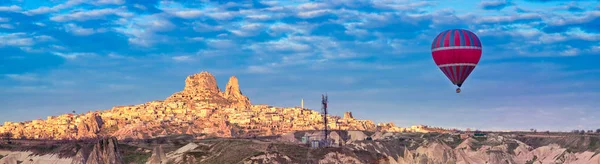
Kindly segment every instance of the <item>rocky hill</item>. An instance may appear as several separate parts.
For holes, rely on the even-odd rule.
[[[252,105],[248,97],[244,96],[241,92],[238,79],[234,76],[229,79],[224,92],[219,89],[215,77],[206,71],[186,77],[183,91],[175,93],[162,101],[153,101],[138,105],[124,106],[116,106],[109,110],[79,114],[68,114],[57,116],[50,116],[45,120],[36,120],[18,123],[6,122],[0,129],[0,134],[10,133],[11,138],[26,139],[83,139],[107,136],[113,136],[121,140],[128,139],[144,139],[176,134],[189,134],[198,137],[241,137],[283,134],[291,131],[320,129],[323,125],[322,116],[319,112],[307,109],[297,108],[284,108],[265,105]],[[403,131],[444,131],[443,129],[424,126],[415,126],[408,128],[400,128],[390,123],[376,124],[369,120],[358,120],[348,111],[342,118],[335,116],[328,117],[330,129],[349,130],[384,131],[398,132]]]

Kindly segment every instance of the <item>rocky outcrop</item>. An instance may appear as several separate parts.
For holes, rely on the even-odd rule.
[[[216,94],[222,91],[219,90],[216,79],[213,75],[207,72],[200,72],[202,73],[195,74],[187,77],[185,81],[185,86],[183,92],[190,94],[198,95],[199,94]]]
[[[154,148],[151,156],[146,163],[147,164],[166,164],[168,161],[167,157],[162,147],[162,145],[158,145],[160,146],[155,146]]]
[[[77,128],[77,138],[94,138],[98,136],[96,135],[100,132],[103,125],[103,121],[99,114],[94,112],[95,113],[89,113],[82,117],[81,118],[81,122],[77,125],[76,130]]]
[[[183,91],[174,94],[166,99],[166,103],[177,102],[182,102],[186,104],[190,104],[189,108],[193,108],[191,107],[198,102],[202,102],[208,104],[209,106],[222,107],[230,107],[242,109],[247,109],[251,106],[249,99],[243,95],[240,89],[238,79],[234,76],[231,77],[226,87],[226,91],[222,93],[217,84],[215,77],[211,74],[207,72],[202,72],[187,77],[185,83],[186,83]]]
[[[116,138],[114,137],[110,137],[112,138],[103,139],[98,141],[94,146],[87,159],[85,159],[86,163],[84,164],[123,164],[122,157],[118,148],[118,142]]]
[[[247,109],[249,108],[251,104],[249,98],[243,95],[240,89],[239,82],[236,76],[231,76],[226,86],[226,90],[224,94],[228,99],[230,99],[234,100],[234,104],[231,106],[235,107],[239,107],[243,109]]]
[[[239,98],[246,97],[244,96],[243,96],[241,91],[240,89],[239,82],[236,76],[231,76],[226,86],[225,95],[226,97]]]
[[[355,118],[352,116],[352,112],[345,112],[343,118],[349,120],[351,120]]]

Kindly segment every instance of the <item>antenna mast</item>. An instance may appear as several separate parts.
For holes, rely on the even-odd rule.
[[[323,95],[322,96],[322,108],[324,123],[324,130],[325,142],[327,142],[328,136],[328,128],[327,111],[328,98],[327,94]]]

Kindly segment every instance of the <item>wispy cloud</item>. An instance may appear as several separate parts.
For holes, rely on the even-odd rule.
[[[50,20],[59,22],[76,21],[84,21],[98,19],[103,19],[107,17],[105,16],[112,15],[117,15],[123,17],[129,17],[133,15],[132,13],[126,12],[125,8],[112,8],[108,9],[100,9],[85,11],[77,11],[70,13],[66,14],[62,14],[51,17]]]
[[[0,37],[0,47],[5,46],[29,46],[34,44],[34,40],[26,35],[25,33],[13,33],[9,34],[1,34]]]
[[[5,76],[8,78],[19,81],[28,82],[37,81],[38,79],[36,75],[34,74],[6,74]]]
[[[85,28],[78,26],[75,24],[72,23],[64,25],[64,27],[65,31],[71,33],[75,35],[84,36],[91,35],[95,33],[101,32],[105,32],[106,31],[105,29],[101,29]]]
[[[73,60],[81,57],[94,56],[97,54],[91,53],[79,53],[81,52],[69,53],[54,52],[51,54],[53,54],[60,57],[70,60]]]

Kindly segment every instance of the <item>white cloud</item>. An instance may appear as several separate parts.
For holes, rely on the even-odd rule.
[[[93,4],[98,5],[121,5],[125,3],[125,1],[123,0],[97,0],[94,2],[92,2]]]
[[[0,17],[0,22],[7,22],[11,20],[10,18]]]
[[[346,34],[355,36],[360,37],[364,37],[369,35],[371,33],[368,31],[363,29],[359,29],[353,26],[346,26],[347,30],[344,31],[345,34],[346,32]]]
[[[330,13],[330,10],[326,9],[321,9],[323,10],[317,10],[307,11],[299,12],[297,15],[298,17],[303,18],[312,18],[322,16]]]
[[[14,26],[10,24],[0,24],[0,28],[9,29],[14,29]]]
[[[412,2],[404,0],[399,0],[401,1],[395,0],[378,0],[371,2],[373,3],[373,7],[381,9],[385,9],[402,10],[414,10],[420,8],[420,7],[431,6],[435,5],[435,3],[433,2],[422,1],[416,2]]]
[[[69,60],[73,60],[78,58],[83,57],[95,56],[97,54],[91,53],[67,53],[53,52],[52,54]]]
[[[240,36],[245,37],[258,35],[260,32],[260,30],[264,29],[264,25],[262,24],[257,23],[253,23],[251,24],[246,24],[242,25],[239,29],[234,30],[230,30],[230,32],[238,36]]]
[[[37,22],[33,24],[43,27],[47,26],[46,25],[46,24],[39,22]]]
[[[198,9],[184,7],[182,4],[176,2],[170,1],[161,1],[159,4],[159,9],[160,9],[172,15],[182,18],[186,19],[190,19],[197,18],[203,15],[203,11]],[[145,11],[145,6],[144,9]]]
[[[53,12],[57,12],[61,10],[70,8],[78,5],[84,2],[82,1],[84,0],[68,0],[68,1],[62,4],[57,5],[52,7],[43,6],[36,9],[25,11],[24,14],[29,15],[33,15],[44,14]]]
[[[120,55],[116,53],[109,53],[107,56],[110,58],[118,59],[125,58],[125,56]]]
[[[203,13],[199,10],[187,10],[183,11],[177,11],[173,13],[175,15],[182,18],[189,19],[197,18],[203,15]]]
[[[122,27],[113,28],[115,31],[124,34],[130,38],[128,40],[130,44],[141,46],[148,47],[158,42],[168,42],[167,36],[157,35],[156,32],[162,32],[169,31],[175,28],[176,26],[168,20],[157,14],[154,15],[146,15],[133,18],[133,20],[129,21],[123,22]]]
[[[84,21],[98,19],[103,19],[108,15],[117,15],[123,17],[129,17],[133,16],[133,14],[125,10],[127,9],[123,7],[119,8],[103,9],[98,9],[86,11],[77,11],[67,14],[62,14],[51,17],[50,20],[58,22],[75,21]]]
[[[565,41],[567,38],[561,34],[556,33],[554,34],[545,34],[541,36],[540,36],[539,40],[543,43],[551,43]]]
[[[236,44],[235,42],[230,40],[216,39],[209,39],[211,40],[207,40],[207,45],[210,47],[218,49],[224,49],[235,48]]]
[[[30,53],[39,53],[46,52],[42,49],[35,49],[31,47],[20,47],[18,48],[25,52]]]
[[[575,56],[579,54],[580,54],[580,50],[578,48],[574,48],[570,46],[567,46],[567,49],[562,51],[560,54],[564,56]]]
[[[273,18],[269,15],[263,14],[259,14],[255,15],[249,15],[245,17],[252,20],[259,20],[261,21],[270,20]]]
[[[85,28],[78,26],[72,23],[70,23],[65,25],[64,24],[65,31],[71,33],[75,35],[82,36],[86,36],[101,32],[105,32],[106,31],[105,29],[101,29]]]
[[[233,19],[237,14],[233,12],[225,11],[215,11],[217,12],[208,13],[208,16],[214,19],[224,21]]]
[[[306,52],[312,50],[311,46],[306,44],[293,41],[291,41],[286,38],[284,38],[277,41],[268,41],[268,42],[253,44],[248,47],[256,52],[258,52],[266,54],[275,54],[285,52],[290,52],[295,53]]]
[[[592,46],[590,49],[591,52],[599,54],[597,53],[600,53],[600,46]]]
[[[138,4],[134,4],[134,7],[142,10],[146,10],[147,8],[145,6]]]
[[[182,62],[191,61],[193,59],[192,56],[186,55],[182,55],[180,56],[176,56],[172,57],[172,59],[178,62]]]
[[[483,16],[479,17],[474,21],[477,23],[508,23],[523,20],[534,20],[538,19],[541,20],[542,18],[543,17],[539,14],[531,13],[528,13],[524,14],[519,14],[507,16]]]
[[[149,16],[144,16],[136,19],[134,23],[139,28],[146,30],[160,32],[169,31],[175,28],[176,26],[167,19],[161,17],[156,15],[151,15]]]
[[[186,40],[193,41],[203,41],[206,39],[203,37],[186,37]]]
[[[64,47],[59,45],[51,45],[50,47],[54,49],[61,50],[65,50],[68,49]]]
[[[23,46],[30,46],[34,44],[35,43],[33,39],[29,37],[24,33],[16,33],[4,34],[0,33],[0,47],[7,46],[18,46],[16,47]]]
[[[38,42],[43,42],[52,41],[56,40],[51,36],[45,35],[37,35],[39,36],[34,36],[34,39]]]
[[[12,5],[10,6],[0,6],[0,12],[17,12],[21,10],[21,7],[20,6]]]
[[[580,29],[582,28],[571,28],[570,30],[565,33],[567,35],[571,37],[583,40],[590,41],[600,41],[600,34],[592,33],[588,33],[582,30]]]
[[[316,10],[323,9],[328,7],[328,4],[324,3],[318,3],[308,2],[310,3],[305,3],[297,6],[298,9],[301,10],[305,11],[308,10]]]
[[[193,22],[192,25],[194,30],[198,32],[209,32],[223,30],[224,28],[222,26],[216,25],[215,26],[206,24],[201,22]]]
[[[600,11],[594,10],[590,11],[588,11],[583,14],[569,14],[565,15],[553,14],[547,14],[547,15],[544,21],[548,23],[549,25],[558,26],[569,25],[582,23],[589,22],[600,17]]]
[[[273,36],[275,36],[283,34],[300,34],[307,35],[318,25],[314,24],[302,23],[296,24],[292,24],[277,23],[270,25],[267,32],[268,33]]]

